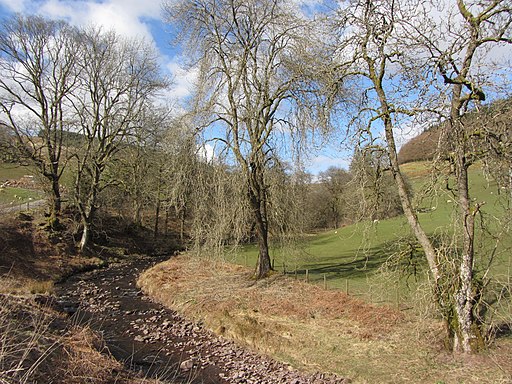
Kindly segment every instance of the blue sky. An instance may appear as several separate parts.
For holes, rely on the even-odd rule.
[[[185,60],[179,51],[170,44],[171,36],[168,31],[169,27],[162,18],[162,0],[0,0],[0,17],[5,18],[16,12],[24,14],[35,14],[54,19],[63,19],[76,26],[92,25],[99,26],[107,30],[113,29],[121,35],[129,37],[143,38],[157,49],[160,57],[162,70],[173,78],[173,84],[165,96],[166,100],[170,103],[177,101],[183,104],[191,94],[196,77],[197,72],[193,69],[186,68],[183,64]],[[351,150],[341,146],[341,138],[334,137],[326,143],[311,150],[305,165],[308,171],[315,174],[324,170],[331,166],[348,167]],[[511,80],[510,69],[510,57],[511,47],[495,49],[489,59],[486,55],[485,62],[495,58],[498,62],[509,62],[505,66],[506,88]],[[420,132],[422,127],[415,124],[405,123],[396,131],[396,139],[400,145]],[[315,11],[322,1],[328,2],[332,0],[289,0],[298,2],[306,13]]]
[[[182,101],[190,96],[197,73],[193,70],[187,69],[181,64],[185,61],[176,48],[170,44],[171,37],[168,27],[162,18],[162,0],[0,0],[0,15],[2,19],[18,12],[22,14],[35,14],[54,19],[63,19],[73,25],[91,25],[100,26],[108,30],[112,29],[125,36],[143,38],[158,49],[161,61],[162,70],[173,77],[173,85],[165,96],[171,102],[175,100]],[[312,150],[306,162],[306,169],[315,174],[326,169],[330,166],[347,167],[349,161],[347,155],[338,155],[342,152],[339,144],[340,140],[334,138],[320,149]],[[314,4],[316,0],[302,0],[307,6],[307,2]]]
[[[161,0],[104,0],[100,1],[94,0],[0,0],[0,16],[7,17],[15,12],[26,14],[35,14],[54,19],[63,19],[74,25],[93,25],[100,26],[108,30],[113,29],[122,35],[130,37],[143,38],[158,49],[163,70],[174,76],[174,84],[167,96],[171,98],[183,98],[190,95],[190,91],[195,74],[186,72],[180,66],[180,58],[169,42],[170,36],[166,31],[166,27],[161,15]]]

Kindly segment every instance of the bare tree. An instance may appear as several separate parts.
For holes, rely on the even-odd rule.
[[[510,42],[511,10],[510,1],[472,2],[456,1],[457,15],[451,14],[446,19],[433,17],[429,7],[434,5],[414,1],[381,0],[372,2],[354,1],[349,9],[343,11],[341,18],[350,31],[345,30],[340,56],[350,68],[347,72],[363,78],[365,102],[359,116],[368,116],[369,125],[362,130],[371,137],[375,131],[374,124],[378,122],[383,125],[387,153],[404,212],[416,238],[423,248],[429,266],[435,299],[446,324],[453,349],[468,352],[480,349],[483,340],[479,320],[476,315],[478,298],[482,287],[476,284],[474,256],[475,242],[475,218],[480,209],[480,204],[472,202],[469,191],[468,168],[473,161],[468,145],[468,134],[463,125],[462,118],[471,102],[482,101],[485,97],[478,70],[473,64],[483,58],[477,54],[484,46],[499,43]],[[397,122],[407,122],[407,118],[435,109],[439,114],[447,110],[445,142],[449,143],[449,152],[454,171],[462,231],[461,256],[453,249],[436,247],[422,227],[407,192],[405,180],[398,165],[396,139]],[[437,83],[438,74],[442,77],[444,84]]]
[[[453,165],[462,233],[461,258],[458,270],[459,275],[455,298],[456,324],[454,349],[468,352],[478,349],[482,339],[481,331],[477,324],[476,307],[477,297],[481,295],[481,290],[475,279],[475,219],[480,210],[481,202],[473,202],[470,194],[468,168],[476,159],[469,144],[469,135],[462,118],[466,114],[471,103],[484,101],[486,96],[481,79],[482,71],[478,68],[479,56],[488,54],[488,46],[499,43],[512,43],[512,2],[508,1],[496,0],[484,3],[473,1],[456,0],[458,14],[448,18],[449,26],[446,31],[444,47],[428,37],[422,41],[430,51],[439,73],[450,89],[448,96],[450,103],[449,115],[445,126],[445,136],[450,147],[450,160]]]
[[[190,212],[193,203],[192,198],[200,187],[197,182],[197,178],[193,176],[199,174],[201,167],[201,159],[198,155],[198,149],[194,135],[194,131],[189,125],[185,118],[175,118],[170,121],[162,141],[162,148],[165,161],[163,173],[164,181],[164,187],[163,194],[167,197],[166,212],[166,218],[174,211],[175,216],[179,222],[179,232],[180,240],[184,245],[187,229],[186,222]],[[204,200],[198,193],[197,198]]]
[[[319,178],[320,184],[326,188],[328,193],[326,197],[328,199],[330,220],[331,226],[335,229],[339,228],[342,219],[347,217],[347,202],[345,198],[349,184],[352,178],[349,172],[341,168],[334,167],[330,167],[325,171],[320,173]]]
[[[312,116],[323,116],[328,109],[326,105],[319,106],[315,85],[307,80],[301,58],[315,46],[306,39],[315,37],[306,20],[301,18],[290,2],[279,0],[222,0],[196,0],[192,1],[167,2],[165,8],[169,21],[177,25],[198,63],[200,74],[195,113],[202,113],[207,116],[203,126],[222,128],[224,133],[215,137],[218,144],[222,143],[233,156],[243,175],[247,196],[255,225],[259,247],[259,256],[255,274],[257,278],[265,278],[271,269],[269,250],[269,187],[265,174],[280,145],[277,137],[286,130],[296,128],[299,123],[310,122]],[[322,118],[316,124],[325,123],[326,119]]]
[[[117,181],[106,172],[115,154],[124,147],[140,125],[144,123],[142,119],[154,96],[165,84],[159,72],[155,54],[143,40],[133,41],[124,40],[113,32],[104,33],[96,28],[81,33],[80,88],[72,97],[74,110],[78,119],[77,123],[83,138],[83,146],[77,154],[75,196],[82,222],[83,232],[79,246],[83,253],[90,243],[90,231],[98,206],[98,195],[104,189]]]
[[[58,228],[61,206],[60,180],[65,168],[68,158],[66,142],[67,134],[71,128],[70,124],[69,109],[66,103],[68,95],[76,88],[78,71],[76,66],[77,52],[76,31],[64,22],[51,21],[37,16],[22,16],[18,15],[3,24],[0,34],[0,107],[5,126],[9,128],[16,147],[22,157],[29,160],[49,183],[50,214],[49,223],[52,228]]]
[[[371,147],[356,148],[350,166],[351,181],[349,185],[349,193],[355,201],[351,206],[352,210],[351,214],[353,221],[364,220],[379,220],[397,216],[403,213],[402,206],[390,169],[388,153],[380,147],[375,148]],[[403,174],[406,185],[407,194],[411,195],[411,189],[407,180]]]
[[[162,107],[151,107],[143,110],[137,115],[138,123],[134,124],[134,128],[126,145],[122,152],[116,155],[116,164],[112,167],[120,183],[120,192],[126,195],[125,203],[130,202],[133,222],[137,225],[143,225],[143,211],[148,209],[156,199],[155,190],[161,189],[158,182],[160,170],[166,162],[162,140],[170,129],[169,120],[170,109]]]

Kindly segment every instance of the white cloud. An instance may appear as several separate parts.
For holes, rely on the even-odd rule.
[[[27,1],[25,0],[0,0],[0,5],[12,12],[23,12],[25,9]]]
[[[150,20],[161,20],[161,0],[108,0],[104,1],[70,0],[0,0],[0,4],[13,12],[36,14],[55,19],[64,19],[74,25],[91,25],[100,26],[107,30],[114,30],[123,36],[144,38],[150,42],[154,41],[149,26]]]
[[[199,157],[207,162],[211,162],[215,157],[215,149],[213,145],[206,143],[204,144],[198,148],[198,152],[197,152]]]
[[[166,67],[173,77],[173,84],[170,89],[169,94],[172,98],[177,99],[184,99],[191,96],[198,77],[198,68],[192,68],[186,69],[175,60],[173,60],[168,63]]]

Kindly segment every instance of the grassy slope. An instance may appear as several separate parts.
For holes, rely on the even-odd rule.
[[[10,186],[8,187],[0,188],[0,205],[10,205],[25,204],[31,200],[28,199],[37,200],[43,198],[43,193],[38,190]],[[33,171],[30,167],[11,164],[0,163],[0,185],[1,185],[8,180],[20,180],[26,175],[33,175]]]
[[[388,275],[380,273],[383,265],[396,249],[396,242],[413,237],[404,216],[375,223],[363,222],[311,236],[299,247],[292,249],[272,249],[276,269],[282,271],[284,267],[288,273],[297,274],[303,279],[307,268],[310,279],[324,285],[324,279],[329,287],[347,289],[353,294],[361,294],[375,302],[404,300],[414,293],[417,286],[415,275],[406,280],[397,281],[397,275]],[[426,212],[417,214],[428,233],[440,235],[450,230],[450,223],[456,213],[456,207],[453,197],[448,191],[440,189],[434,194],[419,201],[419,198],[429,182],[429,173],[426,163],[419,162],[402,165],[403,170],[409,177],[414,188],[418,207],[425,208]],[[486,180],[481,169],[477,165],[470,170],[472,183],[471,193],[480,202],[485,202],[482,209],[485,218],[490,215],[503,216],[504,210],[499,201],[497,188]],[[510,236],[503,238],[498,247],[498,256],[492,273],[506,277],[512,256],[506,250],[512,247]],[[255,265],[257,254],[256,246],[246,246],[241,252],[230,257],[233,262],[250,266]],[[484,261],[495,243],[486,240],[478,251],[479,257]],[[425,268],[420,262],[417,271]]]
[[[500,339],[492,350],[479,356],[453,356],[443,351],[441,345],[442,325],[430,318],[422,318],[388,306],[376,306],[337,290],[325,290],[320,286],[297,281],[277,273],[262,281],[253,281],[249,268],[215,260],[197,259],[184,255],[157,265],[142,274],[137,284],[152,298],[199,322],[216,333],[286,362],[297,368],[309,371],[332,372],[351,379],[354,384],[373,383],[377,384],[442,383],[508,383],[512,378],[512,340]]]
[[[285,267],[289,278],[277,273],[259,283],[252,280],[250,270],[255,264],[257,252],[255,245],[245,247],[241,252],[228,254],[226,258],[236,264],[226,264],[213,260],[197,260],[185,257],[173,258],[145,272],[137,282],[144,291],[157,300],[199,321],[216,332],[288,362],[299,369],[331,371],[352,379],[354,383],[504,383],[512,381],[512,338],[499,338],[492,349],[482,355],[466,357],[448,355],[442,348],[443,326],[428,313],[430,300],[427,291],[418,288],[424,279],[398,280],[394,274],[381,273],[381,267],[390,255],[390,245],[411,234],[403,217],[374,223],[362,223],[311,236],[299,247],[272,249],[276,269],[282,271]],[[453,196],[443,193],[422,201],[419,206],[432,209],[419,215],[428,232],[439,233],[449,223],[454,211]],[[503,211],[497,203],[496,189],[488,185],[480,170],[476,167],[471,170],[473,178],[473,192],[479,201],[487,201],[483,212],[497,214]],[[416,191],[420,191],[427,180],[428,172],[423,162],[403,166]],[[508,273],[509,253],[504,253],[503,258],[494,271],[495,275]],[[317,284],[304,284],[306,268],[309,278]],[[500,245],[502,250],[510,246],[510,238]],[[393,305],[368,304],[369,299],[374,303],[388,302]],[[348,288],[350,295],[339,292]]]
[[[9,164],[0,162],[0,183],[1,183],[7,180],[15,180],[19,179],[25,175],[32,175],[33,173],[30,168],[31,167],[16,165],[18,164]]]

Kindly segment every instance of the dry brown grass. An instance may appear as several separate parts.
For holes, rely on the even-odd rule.
[[[0,384],[46,383],[77,384],[85,383],[98,384],[117,383],[121,384],[158,383],[158,381],[147,379],[127,370],[108,353],[103,344],[101,337],[86,327],[74,326],[64,315],[38,303],[34,294],[52,294],[55,280],[77,271],[96,267],[102,263],[101,259],[90,257],[81,257],[73,253],[65,234],[56,237],[44,229],[44,217],[39,212],[30,214],[3,214],[0,218]]]
[[[51,293],[53,289],[53,282],[79,270],[94,268],[100,265],[104,262],[97,257],[84,257],[74,254],[73,242],[64,235],[48,233],[44,228],[44,218],[41,213],[34,213],[29,215],[24,213],[2,214],[0,218],[0,293],[26,294],[43,293]]]
[[[182,256],[160,264],[145,272],[139,279],[139,284],[145,292],[157,300],[204,324],[217,333],[245,344],[263,353],[268,353],[301,369],[329,371],[351,378],[357,383],[434,383],[438,382],[491,383],[512,382],[512,366],[511,362],[512,340],[502,340],[497,347],[486,355],[468,358],[454,357],[441,351],[442,326],[436,322],[419,319],[391,308],[372,305],[338,291],[331,291],[277,274],[261,281],[251,280],[251,271],[244,267]]]
[[[84,383],[97,384],[117,383],[122,384],[149,383],[158,383],[158,381],[144,379],[125,369],[122,364],[109,356],[100,336],[87,327],[80,327],[68,324],[62,315],[48,307],[37,304],[33,298],[0,294],[0,384],[29,383],[80,384]]]

